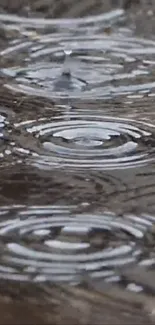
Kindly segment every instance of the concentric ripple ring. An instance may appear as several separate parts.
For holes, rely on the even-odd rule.
[[[2,207],[1,211],[0,234],[1,253],[0,260],[0,278],[13,280],[42,282],[46,280],[60,282],[78,282],[84,270],[93,278],[102,278],[112,280],[115,275],[116,267],[120,267],[130,263],[134,263],[141,259],[144,243],[144,235],[150,228],[154,222],[155,218],[153,216],[145,215],[138,216],[132,215],[126,215],[119,217],[112,212],[106,211],[101,214],[97,214],[75,213],[75,206],[35,206],[31,207],[22,206],[10,208]]]
[[[145,123],[136,121],[99,115],[96,111],[90,114],[69,114],[68,117],[57,117],[50,119],[48,118],[46,123],[46,118],[35,121],[27,121],[16,124],[16,127],[21,129],[32,135],[33,143],[33,150],[27,147],[25,153],[27,152],[29,157],[27,163],[38,167],[42,169],[61,168],[66,168],[71,170],[78,169],[107,170],[134,167],[138,165],[145,165],[155,159],[154,152],[153,139],[154,127],[149,127]],[[15,149],[17,153],[21,153],[24,148],[21,141],[21,148],[18,147]]]

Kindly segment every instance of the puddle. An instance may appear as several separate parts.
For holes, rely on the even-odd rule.
[[[153,31],[146,36],[149,24],[148,18],[140,32],[139,18],[142,14],[135,5],[135,13],[121,8],[114,9],[110,2],[102,4],[102,11],[100,2],[83,2],[69,6],[66,2],[43,3],[34,0],[32,3],[18,7],[16,2],[9,10],[2,3],[0,18],[0,167],[0,280],[4,283],[15,283],[28,286],[33,284],[68,285],[85,288],[84,282],[99,284],[110,283],[131,292],[144,293],[144,286],[128,276],[129,282],[123,275],[124,269],[129,271],[136,266],[154,270],[155,262],[154,240],[155,208],[155,171],[154,167],[155,157],[155,118],[154,107],[155,85],[155,40]]]

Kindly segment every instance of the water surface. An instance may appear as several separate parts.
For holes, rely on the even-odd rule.
[[[132,283],[126,283],[120,272],[125,267],[129,269],[134,265],[143,265],[154,268],[155,261],[154,242],[155,196],[154,184],[155,180],[155,119],[154,108],[155,86],[154,76],[155,58],[155,35],[139,35],[135,30],[135,25],[130,22],[127,12],[122,9],[116,9],[96,15],[91,14],[68,18],[61,16],[53,18],[42,18],[36,15],[27,17],[3,12],[0,16],[3,31],[7,37],[0,47],[0,66],[1,96],[0,119],[0,195],[1,201],[0,216],[0,279],[18,282],[40,283],[48,281],[76,285],[81,283],[85,274],[93,281],[114,282],[133,290]]]

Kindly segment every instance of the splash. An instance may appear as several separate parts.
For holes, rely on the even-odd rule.
[[[0,15],[0,20],[12,24],[10,28],[18,29],[21,37],[16,41],[8,45],[0,54],[6,64],[5,68],[1,68],[1,73],[9,78],[5,85],[9,89],[13,91],[30,95],[41,96],[50,99],[63,99],[67,98],[72,99],[78,98],[87,99],[104,99],[116,97],[123,94],[138,95],[143,91],[150,93],[155,90],[155,83],[151,73],[154,65],[155,45],[154,41],[141,38],[135,37],[130,29],[119,27],[119,19],[124,19],[124,11],[120,10],[116,10],[102,15],[71,19],[40,19],[24,18],[8,15]],[[66,69],[66,53],[71,53],[67,57],[67,75],[63,73]],[[7,67],[7,61],[11,58],[12,66]],[[110,27],[110,33],[106,33],[106,27],[108,23]],[[45,30],[48,25],[48,32]]]

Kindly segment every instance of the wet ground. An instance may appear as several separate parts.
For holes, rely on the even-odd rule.
[[[0,305],[0,324],[108,324],[155,323],[154,313],[155,303],[155,125],[155,20],[155,1],[108,1],[94,0],[84,1],[62,0],[4,1],[0,0],[0,181],[0,282],[1,286]]]

